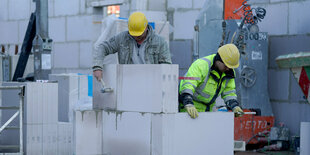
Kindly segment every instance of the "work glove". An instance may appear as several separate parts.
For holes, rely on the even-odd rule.
[[[242,117],[240,116],[244,115],[244,113],[242,109],[238,106],[235,106],[232,111],[234,112],[236,118],[237,117]]]
[[[198,112],[194,105],[192,104],[188,104],[184,106],[186,107],[185,108],[187,112],[190,116],[190,117],[194,119],[198,117]]]
[[[187,112],[190,116],[190,117],[194,119],[198,117],[198,112],[193,103],[193,100],[191,96],[192,95],[186,94],[183,96],[183,104]]]

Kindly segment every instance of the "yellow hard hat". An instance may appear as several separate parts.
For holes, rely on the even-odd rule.
[[[148,22],[144,14],[140,12],[135,12],[131,14],[128,20],[128,29],[131,36],[141,36],[145,30],[148,24]]]
[[[218,49],[218,52],[222,60],[227,67],[232,68],[237,68],[239,66],[239,62],[240,54],[238,48],[233,44],[227,44],[223,46]]]

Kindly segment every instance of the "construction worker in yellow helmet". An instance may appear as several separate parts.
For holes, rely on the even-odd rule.
[[[217,53],[199,59],[193,62],[185,76],[186,77],[192,77],[190,78],[186,78],[180,82],[180,111],[183,112],[187,111],[190,117],[194,118],[198,117],[198,112],[210,112],[215,104],[216,99],[220,94],[225,102],[226,106],[234,112],[236,117],[242,116],[244,113],[238,103],[237,98],[235,87],[235,75],[234,68],[237,68],[239,65],[239,60],[240,56],[238,48],[233,44],[226,44],[218,49]]]
[[[128,22],[128,31],[121,32],[115,36],[111,37],[108,41],[105,41],[96,46],[93,56],[93,74],[99,82],[102,78],[102,70],[103,60],[107,55],[117,53],[118,51],[118,59],[120,64],[171,64],[171,60],[170,51],[166,42],[163,37],[157,35],[153,29],[149,24],[145,16],[142,12],[135,12],[130,15]]]

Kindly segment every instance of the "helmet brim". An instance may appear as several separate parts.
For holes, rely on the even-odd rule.
[[[129,33],[132,37],[133,36],[137,37],[142,35],[144,31],[140,32],[134,31],[129,31]]]

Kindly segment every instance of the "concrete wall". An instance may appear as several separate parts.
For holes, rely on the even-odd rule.
[[[106,16],[105,5],[122,4],[120,15],[126,18],[134,11],[143,11],[146,15],[149,21],[167,21],[171,22],[171,32],[170,39],[178,41],[179,45],[185,43],[182,49],[177,47],[170,50],[174,51],[176,49],[183,53],[189,53],[193,50],[192,42],[193,42],[195,20],[200,10],[204,3],[204,0],[155,0],[118,0],[114,1],[104,0],[69,0],[65,1],[57,0],[49,1],[49,35],[53,40],[52,65],[52,73],[68,73],[70,72],[91,73],[90,68],[92,64],[92,56],[91,56],[93,44],[101,30],[96,23],[100,23],[102,18]],[[16,0],[0,0],[0,35],[0,45],[5,45],[7,52],[13,55],[15,51],[15,45],[18,45],[18,51],[20,52],[21,47],[27,27],[30,14],[35,11],[35,3],[31,0],[20,1]],[[182,65],[179,60],[184,58],[177,53],[173,55],[174,62]],[[185,58],[187,63],[192,61],[190,54]],[[188,64],[184,68],[185,71],[189,66]],[[101,10],[98,11],[98,8],[104,8]],[[68,62],[68,57],[71,60]]]
[[[310,120],[309,114],[310,110],[310,104],[307,103],[301,89],[289,69],[279,69],[275,61],[277,56],[304,51],[310,51],[310,28],[309,30],[310,22],[310,18],[308,14],[308,9],[310,6],[310,0],[263,0],[265,1],[257,0],[251,0],[254,6],[264,7],[267,12],[265,18],[260,24],[259,22],[260,31],[268,32],[269,36],[269,61],[268,68],[269,70],[268,75],[269,91],[271,103],[276,121],[276,125],[282,121],[290,130],[292,135],[299,135],[300,129],[300,122],[309,122]]]
[[[86,6],[86,0],[70,0],[64,1],[58,0],[49,1],[49,37],[53,39],[52,66],[53,72],[57,73],[64,72],[78,72],[87,73],[92,64],[91,56],[92,48],[92,8]],[[13,55],[15,51],[13,47],[17,44],[19,47],[19,53],[27,27],[30,14],[35,11],[35,3],[31,0],[26,0],[22,1],[18,0],[0,0],[0,10],[1,8],[0,17],[0,45],[5,45],[6,49],[10,55]],[[68,62],[68,58],[70,58],[70,62]]]

